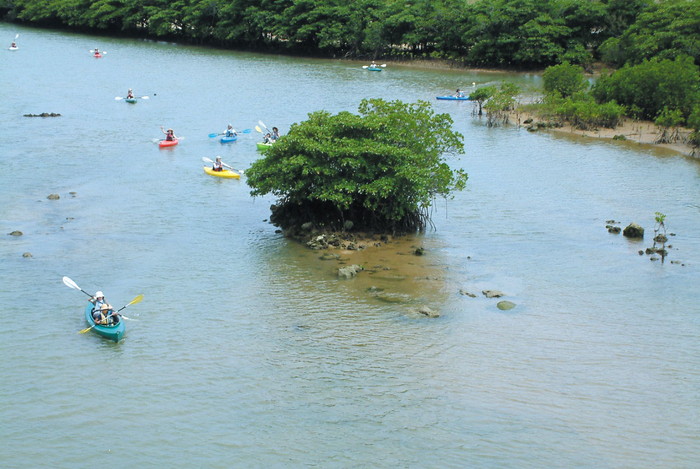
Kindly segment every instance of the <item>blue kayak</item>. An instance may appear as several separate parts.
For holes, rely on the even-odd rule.
[[[223,143],[228,143],[233,142],[237,140],[237,136],[223,136],[220,138],[220,142]]]
[[[114,325],[96,325],[92,315],[92,311],[94,306],[92,302],[88,302],[85,311],[85,318],[88,323],[96,333],[108,339],[118,342],[124,337],[125,329],[124,321],[120,318],[118,323]]]
[[[376,67],[367,67],[366,70],[371,71],[382,71],[382,68]]]
[[[456,97],[458,96],[439,96],[435,99],[442,100],[450,100],[465,101],[470,100],[470,97],[468,96]]]

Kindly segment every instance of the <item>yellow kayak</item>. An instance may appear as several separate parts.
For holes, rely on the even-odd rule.
[[[234,178],[239,179],[240,175],[236,172],[225,169],[221,171],[214,171],[211,167],[205,166],[203,168],[205,173],[214,176],[224,178]]]

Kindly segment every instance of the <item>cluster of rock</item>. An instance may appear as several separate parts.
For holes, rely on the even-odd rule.
[[[346,230],[342,231],[326,231],[318,229],[310,222],[301,225],[297,228],[290,228],[280,231],[287,237],[295,240],[314,250],[336,249],[351,250],[362,250],[369,246],[379,247],[384,243],[390,242],[392,238],[391,235],[383,234],[371,234],[350,232]]]
[[[325,230],[316,226],[313,222],[297,223],[289,223],[289,220],[281,220],[275,206],[271,206],[272,214],[270,222],[278,226],[285,226],[285,228],[277,231],[283,233],[285,237],[296,240],[312,250],[361,250],[371,246],[379,247],[392,241],[392,236],[387,234],[372,234],[351,232],[354,224],[350,221],[346,221],[342,230],[338,231]],[[368,289],[368,293],[378,300],[390,303],[404,304],[411,303],[414,299],[407,294],[386,292],[382,289],[373,286]],[[337,278],[345,280],[355,278],[360,273],[366,270],[364,266],[357,264],[341,265],[337,270]],[[440,317],[440,313],[425,305],[410,308],[409,315],[418,318],[424,317],[431,318]],[[325,252],[318,257],[323,261],[342,261],[341,256],[333,252]],[[517,305],[509,301],[499,301],[496,306],[501,310],[511,310]],[[496,290],[485,290],[481,293],[488,298],[498,298],[505,295],[501,292]],[[410,253],[416,256],[425,256],[425,249],[421,246],[414,246]],[[376,266],[368,271],[371,273],[377,272],[382,266]],[[460,289],[461,294],[472,297],[477,296]]]
[[[25,114],[22,116],[27,117],[58,117],[62,115],[59,113],[50,113],[44,112],[40,114]]]
[[[18,230],[16,230],[9,233],[8,234],[8,235],[17,237],[22,236],[23,236],[23,232]],[[31,253],[29,252],[24,252],[22,256],[25,258],[29,258],[33,257]]]
[[[498,290],[482,290],[482,294],[487,298],[499,298],[505,296],[505,293]],[[497,303],[497,308],[504,311],[509,310],[515,308],[516,304],[510,301],[503,300]],[[462,295],[467,296],[476,299],[477,295],[461,288],[458,292]]]
[[[668,238],[665,233],[659,233],[653,238],[654,245],[638,252],[640,256],[645,254],[651,256],[650,261],[664,260],[668,253],[668,249],[672,249],[672,245],[666,245]],[[610,234],[619,234],[621,231],[624,236],[631,239],[643,239],[645,231],[643,227],[636,223],[631,223],[622,230],[618,225],[620,222],[613,220],[606,220],[606,228]],[[671,261],[672,264],[680,264],[684,266],[680,261]],[[669,233],[669,236],[675,236],[675,233]]]
[[[19,237],[25,235],[21,230],[15,230],[6,234],[10,236]],[[47,196],[47,200],[60,200],[60,194],[52,193]],[[32,258],[33,256],[31,252],[25,252],[21,255],[25,258]],[[76,197],[77,193],[71,190],[70,194],[72,197]],[[68,220],[73,220],[72,216],[65,219]],[[63,227],[60,228],[63,229]]]

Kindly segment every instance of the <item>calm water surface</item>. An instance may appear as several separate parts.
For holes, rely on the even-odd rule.
[[[540,84],[539,76],[420,70],[390,66],[382,73],[367,73],[359,63],[266,56],[142,41],[105,38],[0,24],[0,35],[8,45],[18,31],[20,51],[1,50],[0,163],[0,467],[33,467],[489,467],[700,468],[700,272],[700,165],[696,160],[639,146],[528,132],[514,127],[490,129],[471,116],[471,103],[437,102],[433,98],[459,88],[507,80],[529,89]],[[435,205],[433,232],[358,253],[343,253],[345,261],[368,267],[355,280],[339,281],[334,274],[339,265],[282,238],[267,221],[272,198],[251,199],[245,181],[211,179],[202,172],[202,158],[220,156],[233,167],[246,168],[257,158],[255,130],[226,147],[206,136],[232,123],[237,129],[254,128],[259,119],[283,132],[315,110],[354,111],[363,97],[434,101],[436,110],[450,113],[466,141],[466,154],[450,162],[470,172],[469,189]],[[123,311],[130,317],[125,340],[116,345],[91,334],[80,335],[85,295],[61,284],[65,274],[90,293],[101,288],[116,307],[143,293],[144,301]],[[665,212],[673,246],[664,265],[636,253],[651,244],[655,211]],[[642,224],[648,231],[644,242],[633,242],[605,230],[608,219]],[[504,313],[480,293],[484,289],[501,289],[517,308]],[[186,138],[173,150],[158,150],[161,124]],[[442,314],[439,319],[417,319],[411,311],[424,303]],[[149,99],[132,106],[116,99],[130,88]],[[60,118],[25,118],[23,113],[60,112]],[[87,52],[97,46],[108,53],[97,61]],[[424,246],[426,256],[411,256],[412,246]]]

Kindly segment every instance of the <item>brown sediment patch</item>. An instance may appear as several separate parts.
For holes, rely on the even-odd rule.
[[[651,121],[641,121],[626,119],[614,129],[606,128],[598,128],[590,130],[582,130],[568,124],[556,127],[544,127],[540,129],[557,133],[573,135],[584,137],[615,140],[621,140],[632,143],[652,146],[656,148],[662,148],[688,156],[700,157],[700,155],[692,145],[685,143],[692,132],[691,129],[683,128],[679,130],[680,141],[676,143],[655,143],[662,129]],[[511,113],[511,122],[523,127],[525,121],[532,119],[533,124],[540,122],[546,123],[546,120],[540,119],[536,114],[519,109]]]
[[[319,263],[329,277],[337,277],[338,269],[358,264],[364,269],[351,278],[338,280],[343,282],[360,297],[376,300],[381,303],[390,303],[398,305],[414,305],[426,303],[433,307],[441,303],[445,294],[445,262],[429,248],[425,249],[423,236],[419,234],[396,236],[369,235],[360,233],[326,233],[325,236],[335,236],[344,240],[340,247],[330,246],[323,249],[311,249],[307,251],[319,259]],[[354,248],[348,250],[346,242],[351,242]],[[422,247],[421,256],[415,253]],[[307,245],[301,240],[301,245]]]

